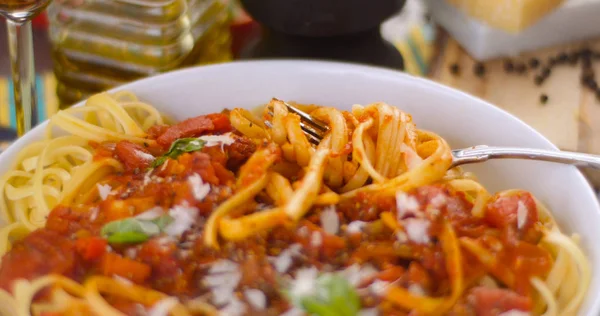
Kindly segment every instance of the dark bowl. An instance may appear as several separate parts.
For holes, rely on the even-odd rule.
[[[397,12],[403,7],[405,0],[240,0],[247,12],[257,21],[272,30],[291,35],[315,37],[328,37],[356,33],[372,29]]]

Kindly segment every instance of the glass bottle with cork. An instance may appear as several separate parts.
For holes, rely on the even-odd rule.
[[[139,78],[191,65],[221,62],[231,60],[229,27],[230,13],[228,1],[224,0],[54,0],[48,9],[55,75],[57,79],[57,93],[62,109],[90,95]]]

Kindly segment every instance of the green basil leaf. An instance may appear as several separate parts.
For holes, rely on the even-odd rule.
[[[104,225],[100,234],[110,242],[112,236],[121,234],[132,234],[125,236],[129,236],[134,240],[142,239],[137,234],[146,236],[143,241],[147,240],[149,237],[160,234],[160,227],[155,223],[151,221],[147,221],[134,218],[128,218],[111,222]],[[120,240],[124,237],[120,236],[121,237],[113,237],[112,240]],[[126,241],[131,243],[136,241]]]
[[[176,150],[183,152],[190,152],[197,151],[202,149],[205,143],[206,142],[202,140],[197,138],[185,138],[183,139],[179,139],[175,142],[175,146]]]
[[[339,315],[350,316],[356,315],[360,309],[360,300],[355,290],[347,280],[338,275],[331,275],[323,278],[322,282],[328,294],[328,299],[332,307],[333,307],[338,311]]]
[[[171,146],[167,152],[163,156],[159,157],[152,163],[151,167],[155,168],[161,165],[165,162],[167,158],[176,159],[180,155],[184,153],[198,151],[202,149],[206,142],[198,138],[182,138],[173,142]]]
[[[161,230],[163,229],[171,223],[172,223],[174,219],[170,215],[166,214],[163,215],[151,221],[158,226]]]
[[[151,168],[155,168],[161,165],[165,162],[168,157],[166,156],[162,156],[157,158],[152,162],[151,167]]]
[[[107,239],[110,244],[131,244],[144,242],[148,240],[149,236],[143,233],[137,232],[119,232],[109,236]]]
[[[315,281],[315,286],[313,294],[301,297],[290,297],[289,293],[284,290],[284,294],[290,298],[294,304],[301,308],[310,315],[325,316],[335,315],[338,316],[356,316],[361,308],[360,299],[354,287],[342,276],[338,274],[326,273],[319,276]]]
[[[302,307],[309,315],[326,316],[341,316],[334,308],[325,302],[323,302],[314,297],[307,297],[301,300]]]

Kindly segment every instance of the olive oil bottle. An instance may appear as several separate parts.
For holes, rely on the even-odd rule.
[[[90,95],[136,79],[187,66],[227,61],[231,59],[229,30],[230,14],[228,1],[222,0],[54,0],[48,8],[55,74],[57,79],[57,93],[62,109]]]

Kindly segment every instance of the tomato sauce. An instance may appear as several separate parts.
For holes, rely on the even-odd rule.
[[[320,222],[321,207],[316,207],[295,227],[278,227],[269,232],[262,232],[239,242],[221,242],[221,250],[207,249],[201,238],[206,219],[217,206],[231,196],[235,189],[236,172],[259,146],[243,136],[236,136],[233,145],[205,147],[200,151],[183,154],[150,171],[148,155],[159,155],[141,145],[126,142],[93,144],[98,158],[111,157],[124,163],[125,171],[108,177],[102,182],[111,186],[111,192],[104,200],[96,193],[80,206],[59,205],[49,215],[46,226],[14,244],[13,249],[3,258],[0,270],[0,287],[9,291],[14,280],[21,278],[30,279],[52,273],[62,274],[82,283],[91,274],[122,277],[134,282],[185,300],[208,294],[210,290],[204,281],[210,273],[209,265],[222,258],[238,263],[240,278],[237,290],[247,288],[258,289],[266,295],[268,303],[264,315],[279,315],[291,306],[279,286],[282,277],[301,267],[313,266],[319,269],[340,270],[354,264],[371,266],[377,273],[361,283],[367,286],[376,280],[389,282],[433,296],[449,296],[450,284],[443,251],[437,236],[441,229],[433,223],[429,230],[431,243],[401,242],[391,229],[378,220],[383,212],[397,213],[396,198],[362,194],[335,207],[340,220],[340,232],[335,235],[325,233]],[[493,315],[513,309],[528,311],[532,309],[532,292],[527,281],[533,276],[545,276],[550,270],[552,259],[549,253],[536,245],[540,233],[534,224],[539,221],[535,204],[531,195],[525,193],[508,197],[497,197],[490,202],[483,218],[473,216],[470,211],[473,206],[463,195],[444,185],[430,185],[409,192],[427,216],[443,218],[449,221],[459,238],[471,238],[494,252],[499,264],[509,268],[517,281],[513,284],[497,284],[503,288],[494,290],[476,286],[476,281],[491,272],[471,254],[463,251],[463,269],[469,288],[460,303],[453,309],[469,315]],[[99,233],[106,223],[138,215],[154,207],[170,208],[184,204],[198,209],[199,215],[189,230],[178,237],[155,236],[143,243],[128,245],[111,245]],[[160,126],[151,128],[149,134],[163,147],[162,153],[175,139],[217,132],[232,132],[231,126],[223,113],[186,120],[172,127]],[[188,178],[197,173],[212,189],[201,202],[195,199]],[[135,315],[135,303],[107,297],[115,307],[127,314]],[[281,272],[285,256],[295,244],[300,245],[301,254],[292,256],[288,268]],[[383,302],[380,296],[367,295],[362,298],[363,307],[377,306]],[[517,210],[521,203],[529,210],[525,222],[518,225]],[[383,303],[380,308],[388,315],[407,315]],[[350,233],[347,228],[355,221],[366,222],[359,231]],[[268,207],[269,201],[259,197],[254,205],[257,209]]]

